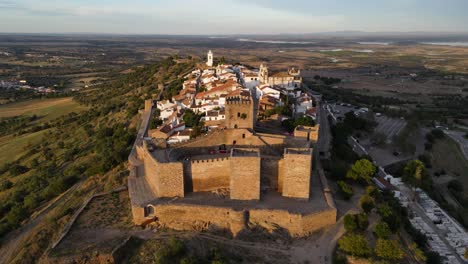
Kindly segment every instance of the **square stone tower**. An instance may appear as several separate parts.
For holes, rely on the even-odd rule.
[[[312,148],[286,148],[284,154],[284,159],[280,161],[279,175],[279,179],[281,187],[279,188],[283,196],[292,198],[309,199],[310,195],[310,184],[312,168]]]
[[[231,149],[231,161],[230,168],[231,172],[230,179],[230,199],[239,200],[260,200],[260,179],[261,161],[260,154],[258,149]]]
[[[248,128],[253,129],[256,118],[254,108],[254,103],[249,91],[241,91],[238,95],[230,96],[226,98],[225,110],[226,114],[226,127],[231,129],[244,128]]]

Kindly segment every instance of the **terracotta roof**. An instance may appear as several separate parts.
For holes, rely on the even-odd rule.
[[[200,99],[211,94],[221,92],[229,93],[231,88],[235,87],[239,84],[237,82],[233,81],[227,81],[225,84],[215,87],[208,91],[199,93],[196,96],[197,99]]]
[[[384,178],[380,176],[376,176],[378,177],[374,177],[373,179],[376,183],[376,184],[381,186],[386,189],[391,190],[396,190],[395,186],[394,186]]]
[[[172,130],[171,125],[167,124],[167,125],[162,126],[159,130],[164,133],[167,134],[171,132]]]
[[[278,77],[282,78],[287,77],[294,77],[287,72],[277,72],[272,74],[268,77]]]
[[[185,95],[181,94],[177,95],[176,95],[172,97],[173,99],[177,101],[181,101],[185,99],[186,98]]]

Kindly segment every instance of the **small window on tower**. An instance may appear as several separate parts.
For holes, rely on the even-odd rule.
[[[245,139],[245,134],[242,134],[242,138]]]
[[[239,111],[237,114],[237,117],[240,117],[241,115],[241,113]]]

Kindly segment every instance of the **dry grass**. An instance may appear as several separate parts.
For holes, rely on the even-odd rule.
[[[42,118],[39,121],[44,122],[49,121],[66,114],[73,112],[78,112],[86,109],[86,107],[81,105],[77,102],[73,101],[71,97],[66,98],[46,99],[39,99],[29,100],[21,102],[4,105],[0,106],[0,117],[8,117],[24,115],[36,115]]]
[[[41,142],[43,137],[48,130],[44,130],[37,132],[23,135],[19,136],[15,136],[7,135],[9,136],[0,137],[0,153],[3,153],[3,155],[0,155],[0,166],[6,163],[11,162],[16,160],[22,156],[28,151],[28,147],[35,145]]]
[[[444,170],[450,175],[455,176],[463,183],[465,187],[468,187],[468,161],[464,157],[457,143],[450,138],[446,137],[445,138],[436,142],[433,147],[432,152],[433,157],[432,159],[432,163],[434,170]]]

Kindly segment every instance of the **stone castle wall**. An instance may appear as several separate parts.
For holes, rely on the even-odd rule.
[[[241,146],[250,146],[255,147],[270,146],[276,146],[283,145],[287,143],[286,137],[279,135],[273,135],[275,136],[260,134],[254,134],[247,129],[227,129],[223,130],[216,130],[205,136],[200,137],[185,143],[177,144],[172,147],[172,152],[177,153],[178,150],[185,153],[191,149],[195,151],[199,148],[216,147],[223,144],[230,146],[234,145]]]
[[[192,186],[192,191],[195,192],[211,191],[223,188],[229,188],[230,184],[230,160],[227,156],[226,158],[220,158],[204,160],[198,160],[189,162],[189,168],[187,172],[187,179],[191,180]]]
[[[336,223],[337,216],[337,212],[336,208],[330,208],[330,209],[320,212],[314,214],[306,215],[302,216],[301,221],[301,225],[302,225],[301,229],[306,232],[312,232],[321,228],[325,226],[328,226]]]
[[[285,210],[265,209],[254,209],[242,211],[237,211],[230,208],[211,206],[180,204],[163,204],[154,206],[155,217],[160,225],[169,228],[177,230],[193,230],[222,229],[230,231],[234,236],[249,225],[259,225],[271,232],[279,228],[285,229],[294,237],[299,237],[307,235],[322,228],[336,223],[336,209],[328,209],[307,215],[292,213]]]
[[[137,154],[139,159],[143,160],[145,173],[144,174],[149,185],[154,194],[158,197],[184,197],[184,183],[183,166],[181,162],[162,163],[153,158],[150,152],[144,146],[137,146]]]
[[[237,200],[260,200],[260,177],[261,159],[258,155],[257,157],[231,157],[230,170],[231,174],[230,179],[230,198]]]

